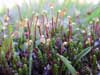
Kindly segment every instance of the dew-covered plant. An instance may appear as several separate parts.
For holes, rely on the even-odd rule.
[[[80,24],[78,26],[78,23],[74,22],[75,17],[68,16],[66,21],[68,24],[65,25],[67,26],[61,25],[64,23],[62,23],[64,19],[62,18],[64,15],[65,11],[61,10],[58,11],[57,14],[50,17],[49,18],[49,14],[46,11],[41,14],[37,13],[33,13],[31,17],[29,18],[23,18],[20,11],[21,10],[17,5],[19,15],[20,17],[19,21],[13,25],[10,22],[11,17],[7,14],[5,14],[3,20],[4,20],[4,24],[1,20],[0,25],[0,35],[0,75],[99,75],[100,73],[100,33],[99,18],[97,17],[93,17],[96,18],[89,23],[88,24],[86,28],[85,26]],[[52,4],[49,8],[54,9],[54,7]]]

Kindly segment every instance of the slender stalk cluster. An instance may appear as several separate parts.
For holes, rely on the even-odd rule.
[[[48,13],[44,14],[41,15],[41,14],[34,13],[30,18],[25,19],[23,18],[19,7],[17,6],[20,19],[19,19],[18,23],[15,23],[14,26],[9,27],[10,23],[9,24],[10,18],[7,14],[4,18],[4,23],[3,28],[4,38],[0,39],[0,75],[99,75],[100,71],[100,33],[99,18],[96,18],[86,27],[80,23],[79,24],[78,26],[76,22],[73,22],[79,17],[68,16],[66,21],[66,25],[61,25],[61,22],[63,22],[65,14],[65,11],[62,10],[56,13],[56,15],[53,14],[50,18]],[[7,28],[9,31],[8,37],[6,37],[5,32]],[[51,4],[50,7],[52,10],[52,14],[53,12],[54,6],[55,5]],[[89,28],[90,28],[90,30],[86,30]],[[68,21],[68,25],[67,23]]]

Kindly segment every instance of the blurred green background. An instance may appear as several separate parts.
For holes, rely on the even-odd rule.
[[[41,14],[42,11],[45,10],[49,13],[47,14],[51,14],[50,11],[50,4],[54,5],[54,11],[53,15],[55,15],[56,14],[58,10],[60,10],[64,9],[66,13],[65,13],[64,17],[66,17],[66,15],[69,15],[73,17],[78,14],[78,15],[82,15],[79,17],[81,17],[83,22],[87,21],[88,22],[92,19],[94,18],[92,17],[99,17],[100,11],[99,12],[100,8],[100,0],[18,0],[20,1],[16,0],[0,0],[0,17],[2,20],[2,16],[6,13],[7,13],[7,9],[9,9],[9,13],[12,17],[16,19],[17,22],[18,16],[15,15],[18,15],[18,11],[16,7],[17,4],[19,7],[20,7],[23,19],[24,18],[29,18],[32,14],[32,12],[36,12]]]

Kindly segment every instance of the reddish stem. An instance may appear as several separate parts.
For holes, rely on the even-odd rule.
[[[68,37],[69,41],[68,39],[69,42],[72,37],[72,26],[70,22],[69,23],[69,33]]]
[[[33,34],[34,38],[34,46],[35,46],[36,34],[36,27],[38,20],[38,16],[36,16],[36,22],[34,23],[36,23],[34,27],[34,36]]]
[[[46,25],[46,37],[48,38],[49,37],[48,32],[48,27]]]
[[[53,28],[53,16],[52,18],[52,30]]]
[[[45,18],[44,20],[44,15],[42,15],[43,21],[43,34],[45,30],[44,27],[45,29],[44,24]]]
[[[92,47],[92,35],[90,35],[90,44]]]
[[[11,54],[12,46],[12,42],[11,40],[10,45],[7,52],[6,51],[6,56],[5,56],[8,61],[9,57],[10,52]]]
[[[41,28],[39,25],[38,29],[39,27],[39,31],[40,37],[42,35]]]
[[[48,61],[50,61],[51,54],[49,49],[47,54],[48,56]]]
[[[84,49],[86,46],[85,42],[86,44],[86,34],[87,36],[86,31],[84,34],[83,32],[84,41],[83,45]]]
[[[57,26],[58,20],[59,13],[57,12],[56,22],[56,26]]]
[[[48,18],[46,14],[46,19],[48,24]]]
[[[20,20],[22,20],[22,16],[21,13],[20,8],[17,4],[18,13],[20,18]]]
[[[28,33],[28,39],[29,39],[31,32],[30,28],[29,21],[27,23],[29,35]]]

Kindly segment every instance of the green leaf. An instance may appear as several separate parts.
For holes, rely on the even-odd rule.
[[[58,70],[59,66],[56,64],[54,64],[53,67],[53,75],[58,75]]]
[[[91,47],[89,47],[83,50],[76,56],[76,60],[75,65],[79,60],[80,62],[80,59],[87,55],[91,50]]]
[[[99,7],[95,8],[95,9],[90,16],[88,16],[86,21],[88,22],[92,20],[92,19],[96,17],[100,17],[99,13],[100,15],[100,10],[99,12],[100,8],[100,7]]]
[[[57,55],[65,65],[71,73],[72,75],[76,75],[77,72],[76,72],[75,68],[71,65],[69,60],[68,59],[61,55],[57,54]]]
[[[23,73],[24,75],[28,75],[28,68],[27,64],[24,64],[23,67]]]
[[[97,66],[96,65],[97,59],[96,55],[93,55],[93,66],[94,70],[95,70]]]
[[[8,29],[9,34],[11,34],[13,31],[13,27],[14,26],[10,25],[9,24]]]
[[[23,75],[22,68],[19,68],[18,70],[18,74],[21,75]]]
[[[41,50],[38,49],[38,56],[39,60],[43,63],[43,56]]]

